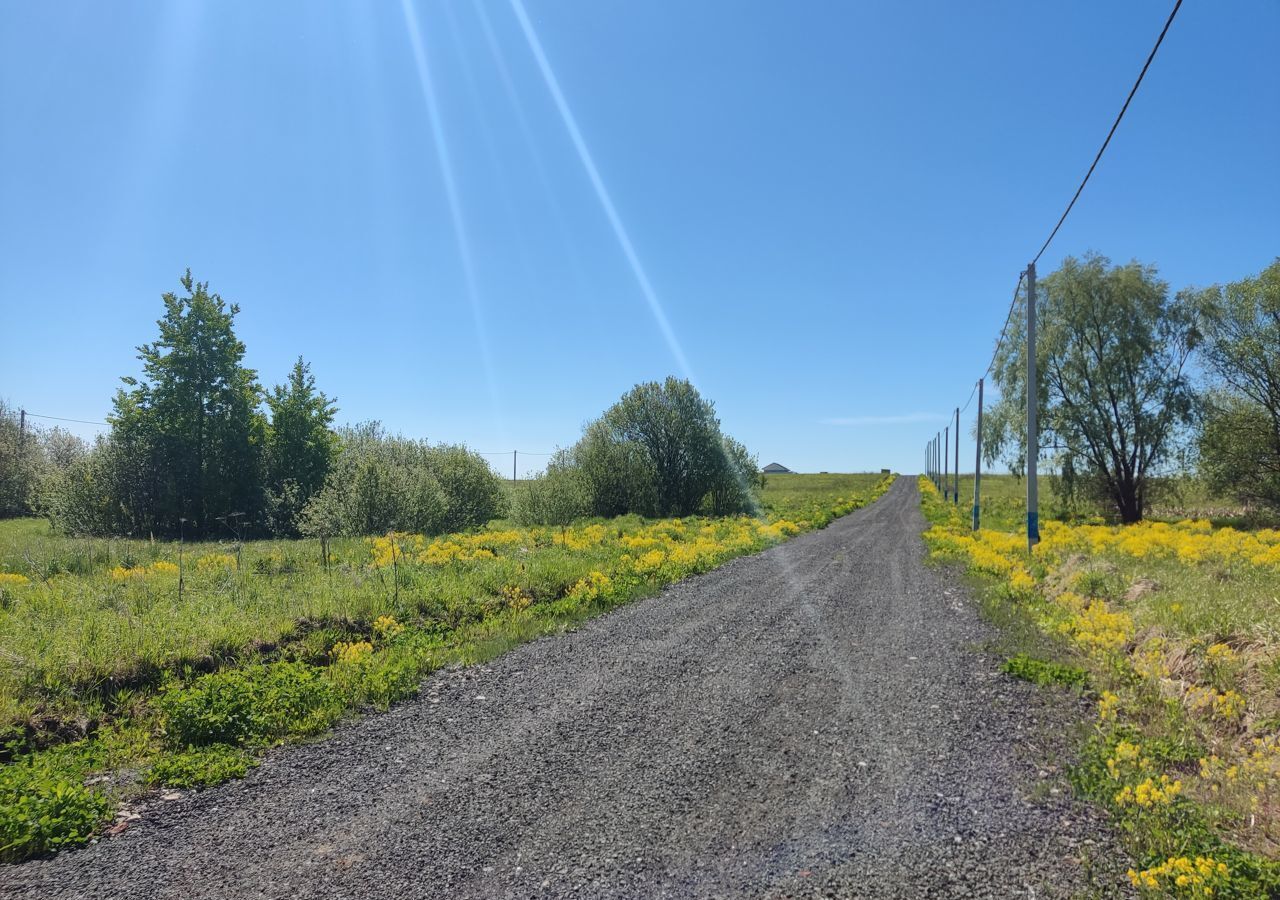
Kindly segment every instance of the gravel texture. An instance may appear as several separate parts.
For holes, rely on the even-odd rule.
[[[115,838],[52,858],[0,869],[0,897],[286,898],[429,897],[1043,897],[1120,894],[1121,855],[1096,816],[1074,801],[1053,763],[1080,711],[1076,699],[1008,679],[978,647],[989,635],[951,572],[925,565],[915,479],[901,478],[880,501],[828,527],[683,583],[566,633],[522,645],[486,666],[436,673],[413,701],[342,726],[326,741],[279,750],[245,780],[148,806],[140,822]]]

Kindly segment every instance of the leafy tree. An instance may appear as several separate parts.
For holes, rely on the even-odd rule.
[[[1216,377],[1220,387],[1212,394],[1199,443],[1201,470],[1212,488],[1245,501],[1280,508],[1280,258],[1256,276],[1201,292],[1199,300],[1204,333],[1203,356],[1208,370]]]
[[[123,493],[120,482],[127,469],[127,459],[123,458],[109,438],[101,438],[93,448],[69,460],[65,466],[54,468],[41,482],[40,511],[59,530],[68,534],[103,534],[126,530],[121,524],[126,521],[117,498]]]
[[[320,537],[375,534],[398,531],[432,534],[481,526],[504,511],[504,498],[501,480],[481,457],[460,447],[445,445],[433,447],[428,443],[385,434],[377,422],[339,430],[340,449],[322,489],[314,494],[301,515],[300,526],[303,533]]]
[[[19,413],[0,400],[0,518],[30,514],[40,466],[39,447],[28,422],[25,434],[21,426]]]
[[[431,446],[422,443],[425,468],[436,480],[445,494],[446,512],[442,526],[443,531],[452,532],[481,526],[506,512],[507,500],[503,482],[483,458],[460,445],[443,444]]]
[[[219,519],[236,513],[253,523],[261,513],[261,453],[266,425],[257,409],[261,392],[254,371],[243,366],[245,347],[235,336],[233,325],[240,308],[209,292],[207,283],[195,282],[189,269],[181,280],[186,295],[164,294],[165,315],[158,321],[159,339],[138,348],[144,377],[122,379],[127,387],[116,394],[112,424],[118,450],[131,458],[139,474],[121,501],[136,530],[177,534],[180,520],[186,519],[188,533],[207,536],[220,530]]]
[[[722,447],[724,455],[724,465],[720,466],[708,494],[708,510],[712,515],[721,516],[744,512],[755,514],[759,513],[758,492],[764,487],[764,476],[760,472],[757,458],[748,451],[746,447],[735,439],[727,435],[722,437]]]
[[[331,428],[337,405],[316,388],[310,366],[299,356],[285,384],[275,386],[266,399],[270,415],[270,425],[266,432],[265,455],[268,509],[273,531],[279,534],[297,534],[296,519],[307,502],[323,486],[337,449],[337,438]]]
[[[1185,367],[1198,339],[1194,303],[1187,293],[1172,298],[1153,267],[1134,262],[1118,267],[1101,255],[1088,254],[1083,261],[1068,257],[1058,271],[1040,281],[1037,297],[1038,407],[1042,446],[1057,454],[1067,489],[1083,490],[1110,503],[1124,523],[1140,521],[1148,502],[1152,475],[1175,454],[1179,437],[1192,420],[1196,401]],[[1005,341],[996,358],[994,373],[1002,398],[984,421],[984,447],[989,463],[1004,454],[1016,473],[1025,467],[1025,341]],[[1025,302],[1017,306],[1010,330],[1014,336],[1025,332]]]
[[[517,493],[513,513],[516,520],[523,525],[553,525],[563,527],[591,513],[591,495],[590,484],[580,469],[566,462],[566,451],[559,451],[544,473],[522,485]]]
[[[590,514],[605,517],[634,513],[652,516],[657,515],[657,471],[645,448],[634,442],[618,440],[610,426],[602,419],[587,425],[581,438],[574,447],[562,452],[548,467],[549,471],[570,466],[577,472],[588,489]]]
[[[668,377],[664,383],[651,382],[637,385],[605,414],[602,420],[615,442],[636,445],[645,451],[655,475],[656,511],[659,516],[695,514],[724,464],[719,422],[715,416],[713,404],[703,399],[690,382]]]
[[[580,488],[586,487],[588,512],[605,517],[631,513],[654,516],[690,515],[705,511],[721,515],[756,510],[754,491],[759,485],[755,462],[742,445],[723,435],[712,403],[704,399],[688,381],[669,378],[664,383],[652,382],[636,385],[596,421],[588,424],[577,444],[553,458],[544,483],[538,484],[524,508],[526,515],[541,497],[544,510],[551,507],[549,494],[554,488],[564,495],[556,501],[561,509],[571,509],[581,500]]]

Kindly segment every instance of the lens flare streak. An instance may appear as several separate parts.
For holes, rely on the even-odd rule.
[[[505,418],[502,414],[489,342],[481,310],[474,265],[458,193],[456,180],[425,45],[411,0],[400,0],[428,115],[429,121],[465,281],[467,296],[472,312],[493,411],[498,428],[502,431]]]
[[[616,209],[546,56],[521,0],[509,0],[545,82],[598,199],[662,335],[683,376],[693,383],[697,384],[682,348],[643,267],[625,227]]]

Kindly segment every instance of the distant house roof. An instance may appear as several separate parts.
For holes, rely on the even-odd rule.
[[[762,470],[762,472],[768,474],[788,474],[792,473],[791,470],[775,462],[765,466]]]

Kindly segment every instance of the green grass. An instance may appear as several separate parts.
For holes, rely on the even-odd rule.
[[[1021,652],[1009,658],[1002,664],[1001,669],[1006,673],[1042,686],[1057,685],[1078,687],[1082,688],[1087,684],[1088,678],[1087,673],[1081,668],[1051,661],[1039,659]]]
[[[1209,528],[1163,525],[1089,529],[1069,533],[1092,536],[1089,542],[1051,543],[1061,536],[1046,530],[1049,551],[1026,557],[1015,538],[1010,558],[1035,578],[1035,589],[1015,588],[1014,578],[970,572],[984,612],[1000,629],[993,643],[1000,656],[1007,656],[1003,671],[1042,684],[1075,683],[1098,692],[1099,716],[1081,743],[1071,781],[1079,793],[1106,808],[1140,870],[1156,871],[1170,859],[1206,855],[1227,866],[1230,878],[1214,878],[1215,895],[1223,897],[1280,896],[1280,861],[1277,861],[1277,784],[1270,742],[1280,733],[1280,567],[1254,561],[1257,544],[1248,535],[1223,530],[1212,531],[1213,541],[1222,540],[1215,553],[1195,549],[1197,546],[1175,536],[1196,532],[1209,537]],[[1069,639],[1084,601],[1105,603],[1107,613],[1127,617],[1126,637],[1113,653],[1099,652]],[[984,526],[995,531],[1021,532],[1021,485],[1008,476],[993,479],[993,514],[984,518]],[[1134,788],[1146,778],[1165,775],[1183,786],[1173,800],[1142,806],[1120,798],[1122,785]],[[968,539],[968,519],[926,491],[925,516],[946,533]],[[1113,767],[1121,740],[1140,748],[1142,770]],[[1229,695],[1247,701],[1247,714],[1199,704],[1189,690],[1201,691],[1210,703],[1219,703]],[[972,560],[934,532],[929,541],[944,556]],[[1148,552],[1156,535],[1175,542],[1180,552]],[[978,535],[984,546],[1010,548],[1010,542],[997,534]],[[1207,506],[1180,511],[1206,518],[1212,497],[1198,500]],[[1188,890],[1150,896],[1203,896]],[[1163,891],[1172,876],[1160,875]],[[1201,759],[1215,760],[1202,771]]]
[[[1280,523],[1274,515],[1258,510],[1249,510],[1234,501],[1212,495],[1198,479],[1187,477],[1156,479],[1156,499],[1148,513],[1148,519],[1167,521],[1195,518],[1209,519],[1216,526],[1230,526],[1243,528],[1274,527]],[[984,474],[981,479],[981,526],[997,530],[1017,531],[1025,528],[1026,480],[1007,474]],[[1056,490],[1056,478],[1041,473],[1038,482],[1041,520],[1082,521],[1086,520],[1113,521],[1114,513],[1107,506],[1094,503],[1078,503],[1069,509]],[[957,506],[966,521],[970,521],[974,498],[974,477],[962,473],[959,480],[959,502]],[[947,482],[948,492],[954,483],[953,475]]]
[[[880,475],[800,475],[770,480],[763,497],[769,523],[742,518],[647,521],[634,516],[562,528],[514,530],[502,522],[472,534],[440,538],[431,551],[453,549],[459,557],[432,562],[427,541],[399,538],[378,561],[375,543],[362,539],[332,540],[327,568],[316,540],[186,544],[140,540],[84,540],[57,535],[38,519],[0,521],[0,570],[29,579],[28,583],[0,583],[0,859],[14,860],[82,841],[118,801],[156,784],[196,787],[240,775],[272,744],[320,734],[353,709],[384,707],[414,692],[421,678],[440,666],[482,662],[529,638],[564,628],[803,529],[819,527],[869,501],[885,486]],[[119,770],[138,773],[133,782],[111,778],[86,788],[86,779]]]

